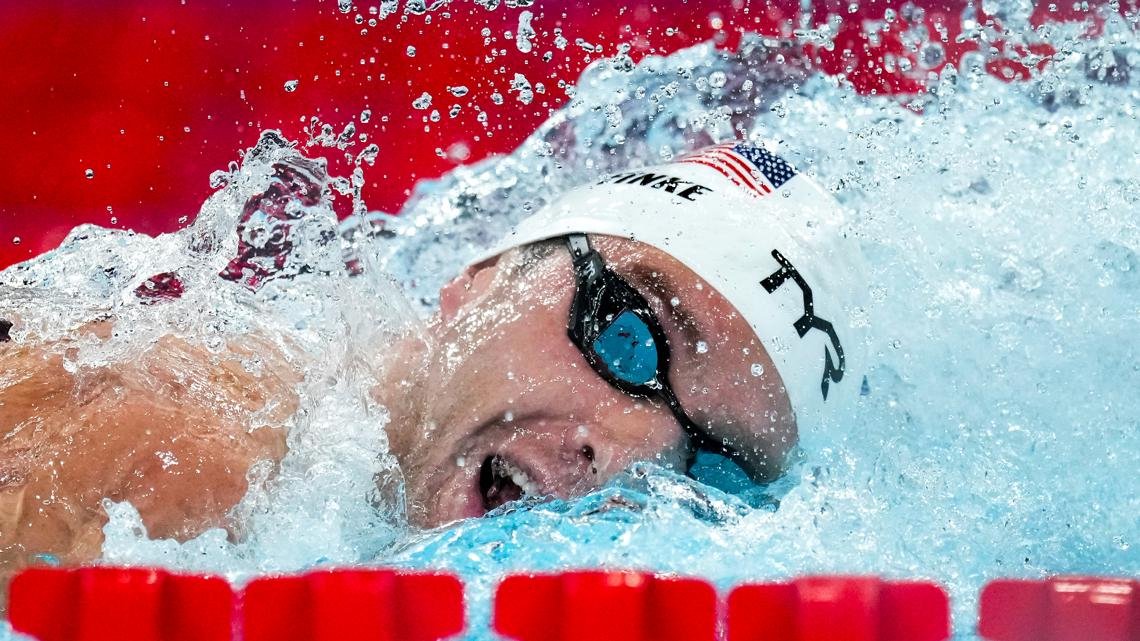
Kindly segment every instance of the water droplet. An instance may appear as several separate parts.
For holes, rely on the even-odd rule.
[[[19,245],[21,242],[21,238],[18,236],[16,236],[12,238],[12,243],[15,245]]]
[[[681,300],[677,297],[674,297],[670,299],[670,303],[672,306],[676,306],[680,304]]]
[[[340,12],[346,14],[352,11],[353,5],[351,0],[338,0],[338,8]]]
[[[356,159],[356,164],[365,163],[371,166],[374,165],[379,152],[378,144],[372,143],[362,150]]]
[[[503,97],[500,93],[496,91],[490,97],[493,103],[497,105],[503,104]]]
[[[920,64],[927,68],[932,68],[941,64],[945,59],[945,51],[941,44],[934,42],[928,42],[919,50],[919,58]]]
[[[696,353],[700,354],[704,354],[708,352],[708,344],[704,341],[697,341],[696,346],[695,344]]]
[[[725,73],[721,71],[715,71],[709,75],[708,81],[709,85],[715,88],[721,88],[725,86],[727,78]]]
[[[412,104],[413,107],[418,110],[426,110],[431,104],[432,97],[428,92],[423,92]]]
[[[89,168],[85,170],[85,176],[88,180],[93,179],[93,178],[95,174],[93,169]]]
[[[447,87],[447,91],[456,97],[462,97],[466,95],[469,91],[468,87],[463,85],[456,86]]]
[[[370,121],[372,114],[371,110],[365,108],[360,115],[360,119],[361,123],[367,123]]]
[[[294,79],[284,82],[284,90],[289,93],[296,91],[299,84],[299,80]]]
[[[589,42],[582,38],[576,38],[575,44],[582,49],[588,52],[600,51],[601,47]],[[557,39],[556,42],[557,45]]]
[[[532,39],[535,37],[536,33],[531,24],[533,16],[532,11],[523,11],[519,16],[516,38],[515,39],[517,49],[523,53],[530,53],[533,48]]]
[[[607,122],[611,128],[617,128],[621,126],[622,122],[622,111],[619,105],[613,104],[607,104],[604,109]]]
[[[759,377],[763,375],[764,371],[764,366],[759,363],[753,363],[750,368],[750,372],[753,377]]]
[[[534,94],[530,83],[524,75],[520,73],[515,73],[510,85],[510,91],[514,92],[518,92],[518,101],[523,104],[531,104]]]
[[[457,142],[449,146],[446,152],[448,158],[456,162],[463,162],[470,158],[471,152],[470,148],[464,142]]]
[[[416,50],[414,46],[409,45],[406,49],[406,55],[409,57],[415,57],[416,53]]]

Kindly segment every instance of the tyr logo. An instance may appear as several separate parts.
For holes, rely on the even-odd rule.
[[[843,348],[831,322],[814,315],[814,303],[811,289],[805,280],[792,264],[776,250],[772,250],[772,255],[781,266],[779,270],[761,281],[762,285],[769,293],[773,293],[790,278],[802,291],[804,313],[793,323],[800,339],[813,329],[824,332],[829,338],[838,360],[838,367],[836,367],[830,350],[825,346],[825,366],[821,386],[823,397],[826,401],[830,383],[839,383],[844,377],[845,361]]]

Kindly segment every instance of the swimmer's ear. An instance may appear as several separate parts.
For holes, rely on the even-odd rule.
[[[458,276],[441,288],[439,295],[440,303],[440,315],[445,320],[452,318],[460,308],[484,289],[489,282],[498,264],[501,255],[492,257],[469,266]]]

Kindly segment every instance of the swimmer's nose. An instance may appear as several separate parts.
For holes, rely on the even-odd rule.
[[[574,455],[576,466],[580,471],[581,476],[585,482],[592,485],[601,482],[602,471],[609,458],[604,447],[596,445],[593,441],[579,437],[574,443]]]
[[[597,462],[598,452],[591,443],[579,443],[573,453],[575,461],[572,474],[577,478],[578,489],[576,493],[583,493],[592,491],[598,488],[605,480]]]
[[[588,444],[584,444],[579,448],[578,453],[581,459],[584,459],[584,462],[588,464],[589,470],[592,475],[597,475],[598,469],[596,465],[595,466],[596,453],[592,445]]]
[[[561,457],[570,475],[577,478],[573,484],[578,485],[593,486],[597,481],[600,473],[598,463],[599,452],[585,430],[579,429],[567,435],[562,451]]]

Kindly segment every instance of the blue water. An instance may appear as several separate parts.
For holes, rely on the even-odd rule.
[[[1079,40],[1076,27],[1042,33],[1062,52],[1047,71],[1027,83],[1005,84],[981,72],[978,57],[943,72],[916,101],[859,96],[833,77],[788,77],[756,38],[732,55],[702,46],[636,65],[600,60],[577,81],[575,97],[512,155],[469,166],[420,187],[399,218],[386,220],[383,233],[353,233],[321,205],[305,213],[287,273],[255,294],[214,279],[235,248],[233,229],[242,201],[265,185],[267,163],[296,153],[269,142],[228,175],[191,229],[157,239],[93,229],[79,230],[58,252],[0,274],[2,306],[26,309],[22,339],[61,337],[93,315],[113,311],[131,331],[78,352],[76,365],[127,358],[154,336],[168,331],[213,345],[247,331],[275,332],[312,375],[299,388],[303,406],[290,425],[291,451],[278,474],[256,485],[239,509],[245,528],[237,544],[215,530],[187,543],[148,540],[131,505],[109,503],[104,560],[220,572],[240,583],[260,573],[335,564],[391,565],[457,571],[467,583],[473,638],[485,638],[491,591],[500,576],[511,571],[605,566],[705,576],[720,586],[807,573],[847,572],[933,578],[950,589],[958,639],[972,639],[977,592],[988,579],[1070,573],[1140,575],[1140,349],[1140,122],[1140,38],[1120,20],[1095,41]],[[368,382],[354,350],[380,350],[402,333],[415,331],[441,284],[525,214],[568,187],[607,171],[664,160],[703,143],[739,136],[772,146],[832,191],[846,205],[871,268],[871,305],[864,316],[872,337],[871,391],[854,415],[802,436],[801,459],[772,487],[752,487],[712,460],[702,461],[704,484],[644,464],[591,496],[572,501],[506,506],[500,515],[422,533],[405,526],[400,475],[377,428],[386,415],[361,392]],[[188,294],[175,304],[146,307],[130,304],[126,294],[148,275],[176,269],[186,277]],[[348,278],[339,267],[348,251],[366,267],[364,278]],[[212,251],[200,250],[203,236],[215,240]],[[331,231],[354,241],[329,241]]]

